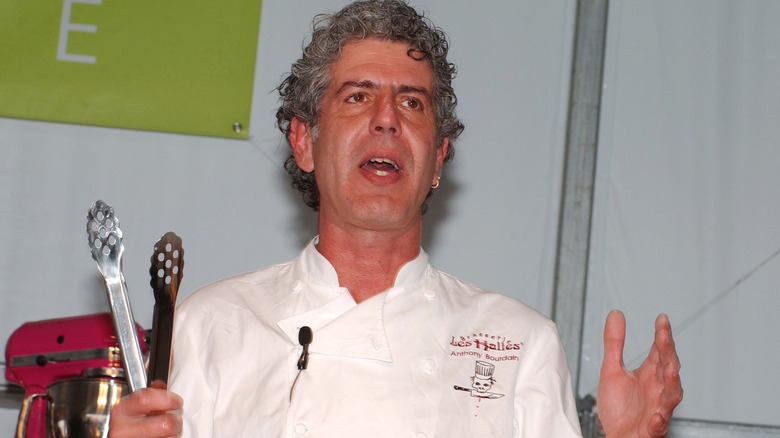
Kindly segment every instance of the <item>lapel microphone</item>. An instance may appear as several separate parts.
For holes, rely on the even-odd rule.
[[[311,328],[307,326],[304,326],[299,329],[298,339],[301,346],[303,346],[303,350],[301,355],[297,363],[298,370],[302,370],[307,369],[309,355],[308,348],[312,340],[313,335]]]
[[[307,326],[304,326],[299,329],[298,339],[300,345],[304,348],[297,363],[297,369],[299,370],[294,380],[290,390],[289,399],[291,403],[294,389],[301,372],[307,368],[309,355],[308,348],[312,340],[313,335],[311,328]]]

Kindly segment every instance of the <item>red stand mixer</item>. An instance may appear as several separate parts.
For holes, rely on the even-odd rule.
[[[6,380],[21,385],[25,393],[15,438],[80,438],[84,437],[107,438],[110,408],[124,395],[146,387],[148,377],[167,382],[170,361],[174,306],[183,268],[181,240],[174,232],[167,232],[155,245],[150,267],[151,285],[155,295],[154,319],[150,336],[152,351],[149,355],[143,331],[133,318],[121,265],[123,250],[122,233],[112,207],[98,199],[87,212],[87,238],[92,255],[104,280],[111,313],[89,315],[25,323],[12,334],[6,345]],[[151,374],[146,375],[145,357],[149,358]]]
[[[24,323],[12,334],[7,343],[5,355],[7,367],[5,371],[5,380],[24,386],[24,401],[17,430],[17,437],[44,438],[51,436],[75,436],[74,432],[65,432],[67,409],[80,409],[77,393],[86,391],[87,386],[92,386],[100,393],[110,392],[109,396],[117,400],[123,395],[129,393],[125,384],[120,354],[109,313],[96,314]],[[143,341],[144,331],[136,324],[139,342],[144,353],[148,350]],[[63,400],[59,405],[56,399],[61,392]],[[97,394],[91,394],[83,398],[96,398]],[[105,410],[110,409],[110,402]]]

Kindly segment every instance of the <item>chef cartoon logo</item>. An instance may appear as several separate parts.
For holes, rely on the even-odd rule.
[[[471,388],[464,387],[455,385],[453,389],[469,392],[472,397],[477,397],[481,399],[495,399],[503,397],[505,394],[490,392],[496,380],[493,376],[495,369],[495,365],[489,362],[477,360],[475,364],[475,371],[474,376],[471,377],[472,383]]]

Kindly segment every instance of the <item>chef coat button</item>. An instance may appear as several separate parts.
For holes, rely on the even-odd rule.
[[[436,293],[434,290],[430,289],[425,289],[423,293],[423,294],[427,299],[431,300],[435,298],[436,297]]]
[[[437,364],[435,360],[431,358],[428,358],[423,361],[423,366],[424,370],[430,373],[435,371],[437,367]]]
[[[427,436],[426,434],[422,432],[418,432],[416,435],[416,438],[427,438]]]
[[[294,430],[297,436],[303,436],[307,434],[309,430],[307,425],[303,422],[299,422],[294,426]]]
[[[292,286],[292,290],[295,292],[299,292],[303,287],[303,285],[301,281],[300,280],[296,280],[293,284]]]

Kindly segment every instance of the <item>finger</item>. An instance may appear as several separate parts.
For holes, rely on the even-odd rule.
[[[668,429],[668,422],[663,416],[656,412],[651,418],[648,427],[648,434],[652,437],[663,437],[667,435]]]
[[[146,434],[140,436],[151,436],[160,437],[177,436],[182,430],[182,417],[180,413],[166,412],[166,413],[145,418],[143,422]],[[138,429],[140,433],[143,429]]]
[[[157,389],[167,389],[167,385],[164,381],[160,380],[154,380],[149,386],[149,387]]]
[[[158,438],[176,437],[182,430],[182,419],[181,414],[177,413],[168,412],[155,415],[133,418],[134,419],[126,418],[115,419],[113,414],[111,415],[109,429],[109,438],[135,438],[139,437]]]
[[[672,329],[667,314],[660,314],[656,319],[655,327],[656,331],[655,343],[654,343],[659,355],[659,368],[661,368],[663,373],[663,395],[661,407],[659,407],[662,414],[669,418],[677,405],[682,401],[683,393],[679,372],[680,368],[679,358],[676,352],[675,344],[672,335]]]
[[[671,342],[671,327],[667,315],[663,314],[659,314],[655,321],[654,339],[648,354],[641,367],[654,370],[659,380],[664,378],[665,366],[672,358],[674,350],[673,340]]]
[[[664,365],[672,363],[679,368],[679,359],[676,353],[675,343],[672,334],[672,329],[667,315],[662,313],[656,318],[655,325],[655,338],[654,343],[658,350],[660,361]]]
[[[656,351],[658,356],[657,361],[659,376],[664,383],[664,390],[671,400],[681,399],[682,391],[679,378],[680,362],[676,350],[674,341],[672,335],[671,325],[667,315],[661,313],[656,319],[655,327],[656,333],[653,347]],[[674,404],[671,409],[680,401],[678,400]]]
[[[660,346],[667,346],[671,343],[673,346],[673,341],[671,331],[671,326],[667,314],[662,313],[657,316],[655,323],[655,342]]]
[[[622,312],[618,310],[613,310],[608,314],[606,319],[603,337],[604,345],[604,351],[602,367],[602,373],[610,373],[624,370],[623,353],[625,338],[625,318]]]
[[[664,383],[662,403],[660,407],[661,413],[668,417],[671,417],[673,411],[683,398],[683,390],[679,374],[679,366],[675,366],[674,364],[668,364],[664,370]]]
[[[136,417],[142,416],[157,412],[162,412],[181,409],[183,405],[183,400],[176,394],[163,389],[149,387],[134,392],[122,399],[112,410],[112,417],[115,411],[118,416]]]

